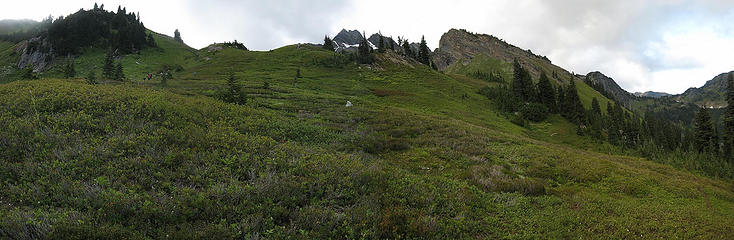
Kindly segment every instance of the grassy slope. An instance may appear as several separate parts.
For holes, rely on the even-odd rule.
[[[175,74],[166,91],[155,83],[89,86],[78,80],[39,80],[0,85],[0,143],[4,157],[0,179],[6,187],[0,190],[0,229],[49,231],[54,234],[79,233],[193,237],[247,234],[276,238],[283,234],[317,238],[400,237],[473,238],[582,238],[722,238],[734,229],[729,223],[734,217],[734,188],[731,183],[700,177],[642,159],[589,152],[566,146],[589,144],[571,133],[552,138],[551,133],[569,131],[568,123],[557,116],[528,130],[516,127],[495,112],[487,99],[475,93],[484,83],[472,78],[437,73],[420,66],[406,65],[385,54],[376,68],[345,63],[327,67],[315,63],[337,58],[335,54],[306,47],[289,46],[269,52],[250,52],[228,49],[212,53],[200,51],[200,61],[183,61],[186,70]],[[251,98],[246,106],[228,105],[203,96],[223,87],[225,75],[232,70],[243,82]],[[587,95],[580,86],[580,96],[590,102]],[[300,67],[302,78],[294,80],[295,73]],[[356,105],[345,109],[347,99]],[[173,56],[161,60],[182,61]],[[136,68],[125,59],[128,70]],[[269,89],[262,88],[263,82],[271,83]]]
[[[141,51],[140,54],[134,54],[126,55],[121,59],[123,63],[125,77],[129,80],[141,81],[144,75],[160,70],[163,64],[167,64],[172,66],[179,65],[183,67],[187,67],[197,63],[196,50],[174,41],[172,38],[161,34],[153,33],[158,48],[147,48]],[[95,71],[95,74],[100,77],[104,61],[106,50],[95,48],[90,48],[82,51],[83,53],[78,57],[74,58],[78,78],[87,76],[89,71]],[[50,78],[58,78],[63,76],[62,67],[70,59],[58,58],[55,67],[45,72],[40,76]]]
[[[445,72],[456,74],[468,74],[479,71],[488,73],[495,72],[502,73],[503,78],[509,81],[512,79],[512,67],[511,63],[504,62],[484,55],[478,55],[466,64],[462,64],[460,61],[453,64]],[[587,109],[591,107],[592,98],[597,98],[600,104],[602,111],[606,111],[607,102],[614,103],[604,96],[590,87],[579,79],[575,79],[578,92],[582,103]],[[536,58],[528,58],[538,62],[533,63],[547,73],[552,72],[556,67]],[[556,85],[561,81],[551,81]],[[560,70],[557,72],[565,72]],[[533,80],[537,82],[537,78]]]

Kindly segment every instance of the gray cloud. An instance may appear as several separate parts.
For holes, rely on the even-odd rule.
[[[238,1],[231,0],[209,1],[204,2],[191,0],[187,5],[187,13],[198,20],[191,25],[193,34],[204,34],[212,36],[194,37],[194,46],[201,47],[214,41],[230,41],[235,38],[243,42],[249,47],[255,49],[270,49],[297,42],[321,39],[325,33],[330,30],[331,24],[334,20],[341,17],[349,6],[348,2],[334,0],[318,1],[285,0],[279,1],[258,1],[254,0]]]

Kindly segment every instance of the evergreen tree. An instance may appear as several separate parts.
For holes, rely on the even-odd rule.
[[[328,36],[325,36],[324,41],[323,48],[330,51],[335,51],[335,47],[334,49],[332,38],[331,40]]]
[[[65,78],[72,78],[76,76],[76,72],[75,68],[74,61],[75,60],[71,59],[70,60],[64,67],[63,73],[64,73]]]
[[[566,113],[566,118],[571,122],[577,124],[583,124],[584,116],[584,109],[580,99],[576,88],[575,81],[571,78],[571,83],[566,90],[565,99],[566,100],[565,107],[568,109],[561,109],[561,113],[562,112]]]
[[[723,119],[724,137],[724,149],[725,156],[729,156],[730,160],[734,163],[734,156],[731,154],[734,153],[734,72],[728,74],[727,83],[727,91],[726,98],[728,105]]]
[[[25,80],[31,80],[38,79],[38,77],[35,73],[32,67],[29,65],[30,66],[26,66],[22,71],[21,78]]]
[[[174,40],[180,43],[183,43],[183,41],[181,37],[181,35],[178,29],[177,28],[174,32]]]
[[[565,97],[566,90],[565,89],[562,85],[559,85],[557,89],[557,109],[560,113],[561,112],[565,109],[568,109],[565,105],[566,102]]]
[[[699,152],[711,152],[715,149],[714,140],[714,132],[713,125],[711,121],[711,117],[709,113],[707,108],[705,106],[700,108],[695,118],[695,134],[694,145],[695,149]]]
[[[600,105],[596,97],[595,96],[592,100],[592,102],[591,111],[592,115],[597,116],[601,116],[602,112],[601,113]]]
[[[624,121],[621,119],[621,112],[621,108],[619,104],[617,104],[613,107],[611,103],[607,102],[607,114],[609,122],[607,123],[608,129],[608,139],[611,144],[618,145],[622,143],[622,136],[621,121]]]
[[[545,73],[546,72],[542,72],[539,81],[537,85],[538,99],[541,103],[545,105],[551,112],[556,112],[556,102],[555,90],[551,84],[549,79]]]
[[[360,42],[359,46],[358,47],[358,62],[362,64],[371,64],[373,61],[371,53],[372,50],[367,39],[363,38]]]
[[[514,78],[511,84],[511,88],[516,97],[520,100],[524,102],[533,101],[535,97],[534,89],[532,82],[532,78],[527,70],[522,67],[516,59],[513,64]]]
[[[245,104],[247,100],[247,97],[235,76],[234,73],[229,73],[227,80],[227,90],[219,97],[224,101],[229,103],[240,104]]]
[[[115,65],[114,74],[114,79],[118,81],[124,81],[125,77],[123,71],[123,67],[121,62],[118,62],[116,66]]]
[[[102,77],[105,79],[115,79],[115,71],[114,60],[114,56],[112,51],[108,51],[106,55],[105,55],[103,68]]]
[[[157,47],[157,43],[156,43],[154,38],[152,34],[150,33],[149,33],[146,38],[146,43],[147,41],[148,46],[153,47]]]
[[[402,45],[404,53],[404,54],[406,57],[415,58],[415,56],[410,45],[409,41],[406,39],[401,43],[404,45]]]
[[[387,43],[389,51],[390,50],[395,51],[394,41],[392,37],[389,37]]]
[[[378,46],[378,52],[383,53],[385,52],[386,48],[384,38],[382,35],[379,35]]]
[[[88,74],[85,79],[88,84],[96,84],[98,83],[95,72],[94,70],[90,70],[88,73]]]
[[[421,40],[419,50],[418,57],[418,61],[426,65],[430,65],[430,51],[425,40],[425,39],[424,35]]]

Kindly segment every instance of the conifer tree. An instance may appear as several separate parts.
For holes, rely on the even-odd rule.
[[[242,90],[242,88],[239,83],[234,74],[230,72],[227,79],[227,89],[225,93],[221,97],[223,101],[236,104],[245,104],[247,100],[246,94]]]
[[[430,51],[425,40],[425,37],[423,36],[420,44],[418,56],[418,61],[426,65],[430,65]]]
[[[388,40],[387,45],[388,43],[388,49],[394,51],[395,51],[394,41],[392,37],[389,37]]]
[[[695,132],[694,145],[695,149],[699,152],[711,152],[715,149],[714,140],[714,131],[713,126],[710,115],[707,108],[705,106],[700,108],[700,109],[696,115],[695,122]]]
[[[363,37],[358,47],[358,57],[359,63],[364,64],[371,64],[373,61],[371,53],[372,50],[367,39]]]
[[[96,76],[96,74],[94,70],[90,70],[88,73],[88,74],[85,79],[88,84],[97,84],[98,82]]]
[[[181,35],[178,29],[177,28],[174,32],[174,40],[180,43],[183,43],[183,41],[181,37]]]
[[[404,53],[404,54],[406,57],[415,58],[415,56],[412,51],[409,41],[406,39],[402,41],[402,45]]]
[[[123,67],[121,62],[118,62],[116,66],[115,65],[114,74],[114,79],[118,81],[124,81],[125,77],[123,71]]]
[[[560,112],[564,111],[564,109],[568,109],[565,104],[566,103],[565,96],[566,91],[564,87],[561,85],[559,85],[557,89],[557,110]]]
[[[732,156],[734,152],[734,72],[728,73],[727,84],[727,91],[726,98],[728,105],[723,119],[724,135],[724,149],[725,156],[729,156],[730,161],[734,162],[734,156]]]
[[[516,59],[513,64],[514,78],[511,84],[511,88],[516,97],[520,100],[524,102],[530,101],[534,100],[535,96],[534,89],[532,83],[532,79],[529,73],[521,66]]]
[[[157,47],[157,43],[156,43],[154,38],[152,34],[150,33],[149,33],[146,38],[146,43],[147,41],[148,46],[153,47]]]
[[[115,79],[115,71],[114,60],[114,56],[112,51],[108,51],[106,55],[105,56],[103,68],[102,77],[105,79]]]
[[[556,112],[556,102],[555,90],[551,84],[549,79],[545,73],[546,72],[542,72],[539,81],[537,85],[538,96],[538,100],[548,108],[552,112]]]
[[[566,118],[571,122],[577,124],[583,124],[584,116],[584,109],[582,105],[576,88],[575,81],[571,78],[571,83],[566,90],[565,98],[566,102],[565,107],[568,109],[561,109],[561,113],[562,112],[566,113]]]
[[[601,116],[602,113],[601,112],[600,105],[596,97],[595,96],[592,100],[592,102],[591,111],[592,115],[597,116]]]
[[[608,129],[608,139],[611,144],[618,145],[621,143],[621,129],[619,121],[621,121],[619,118],[620,114],[618,114],[616,110],[619,105],[617,103],[614,108],[609,101],[607,104],[607,115],[609,118],[609,122],[607,123]]]
[[[384,53],[385,51],[386,46],[385,45],[384,37],[381,35],[379,35],[378,46],[378,50],[380,53]]]
[[[68,63],[64,66],[64,70],[63,70],[65,78],[72,78],[76,76],[76,72],[75,68],[74,61],[73,59],[70,59],[69,63]]]
[[[331,40],[328,36],[325,36],[324,41],[323,48],[330,51],[335,51],[335,47],[334,49],[332,38]]]

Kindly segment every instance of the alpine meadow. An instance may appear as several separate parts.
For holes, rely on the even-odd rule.
[[[271,22],[255,26],[273,34],[243,37],[242,30],[224,31],[225,27],[211,27],[229,39],[191,48],[188,39],[204,39],[207,34],[188,31],[184,22],[196,22],[196,17],[177,12],[180,23],[164,34],[149,27],[170,23],[130,7],[81,1],[80,10],[38,20],[0,20],[0,239],[734,239],[734,71],[734,62],[729,51],[729,72],[709,72],[704,86],[682,82],[691,89],[673,95],[659,88],[628,92],[632,75],[605,73],[595,70],[583,75],[566,69],[587,69],[551,50],[555,35],[516,29],[505,34],[547,38],[546,45],[500,36],[504,31],[471,32],[461,25],[444,29],[407,16],[394,23],[407,31],[415,23],[442,33],[398,37],[399,31],[366,32],[383,21],[351,30],[326,25],[307,41],[284,33],[284,27]],[[273,3],[213,1],[209,4],[235,8],[241,5],[271,5]],[[283,0],[282,4],[296,4],[304,11],[314,10],[298,1]],[[280,35],[287,43],[267,50]],[[21,11],[21,4],[1,3],[13,11]],[[729,15],[734,16],[734,4],[723,4]],[[171,5],[204,4],[177,0]],[[538,46],[541,50],[523,48],[519,45]],[[593,53],[577,46],[579,54]],[[257,37],[258,46],[247,43]],[[553,3],[573,5],[565,0]]]

